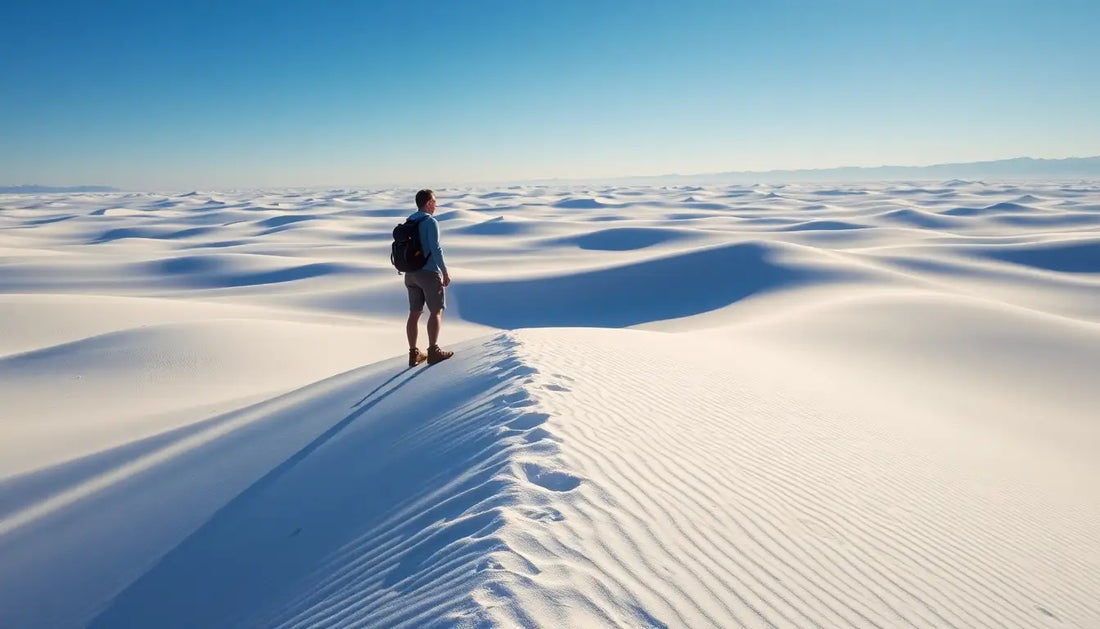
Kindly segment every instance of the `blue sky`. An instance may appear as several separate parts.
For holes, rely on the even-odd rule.
[[[562,0],[357,2],[313,1],[65,2],[14,0],[0,4],[0,184],[106,184],[132,189],[159,189],[331,185],[439,185],[449,183],[889,164],[915,165],[1013,157],[1062,157],[1100,154],[1100,2],[1047,0],[979,2],[817,0],[761,2]]]

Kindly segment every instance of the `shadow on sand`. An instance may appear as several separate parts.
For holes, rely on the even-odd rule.
[[[533,411],[522,384],[535,373],[512,354],[512,342],[505,335],[466,354],[469,363],[407,369],[380,384],[352,406],[352,411],[240,493],[116,598],[92,623],[93,627],[271,626],[282,623],[348,622],[375,627],[469,610],[471,585],[490,552],[508,550],[496,533],[505,522],[502,510],[515,505],[520,494],[513,453],[534,448],[541,453],[558,447],[540,427],[547,417]],[[557,491],[571,490],[580,480],[551,478]]]

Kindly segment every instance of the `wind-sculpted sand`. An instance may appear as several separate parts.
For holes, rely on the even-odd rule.
[[[453,278],[443,336],[456,358],[433,367],[405,367],[405,292],[387,259],[391,229],[409,213],[414,190],[344,190],[0,195],[0,627],[442,626],[641,627],[1096,627],[1100,619],[1100,183],[953,182],[844,185],[543,187],[437,190],[444,249]]]

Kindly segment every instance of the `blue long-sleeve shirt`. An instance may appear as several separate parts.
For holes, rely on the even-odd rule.
[[[422,270],[431,271],[444,274],[448,274],[440,242],[438,221],[431,215],[422,211],[417,211],[408,217],[408,220],[419,221],[419,232],[422,248],[427,258],[425,265]]]

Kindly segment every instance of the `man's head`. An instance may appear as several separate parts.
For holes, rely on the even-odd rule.
[[[433,191],[429,189],[422,189],[416,193],[416,203],[418,210],[426,212],[430,214],[434,213],[436,205],[435,195]]]

